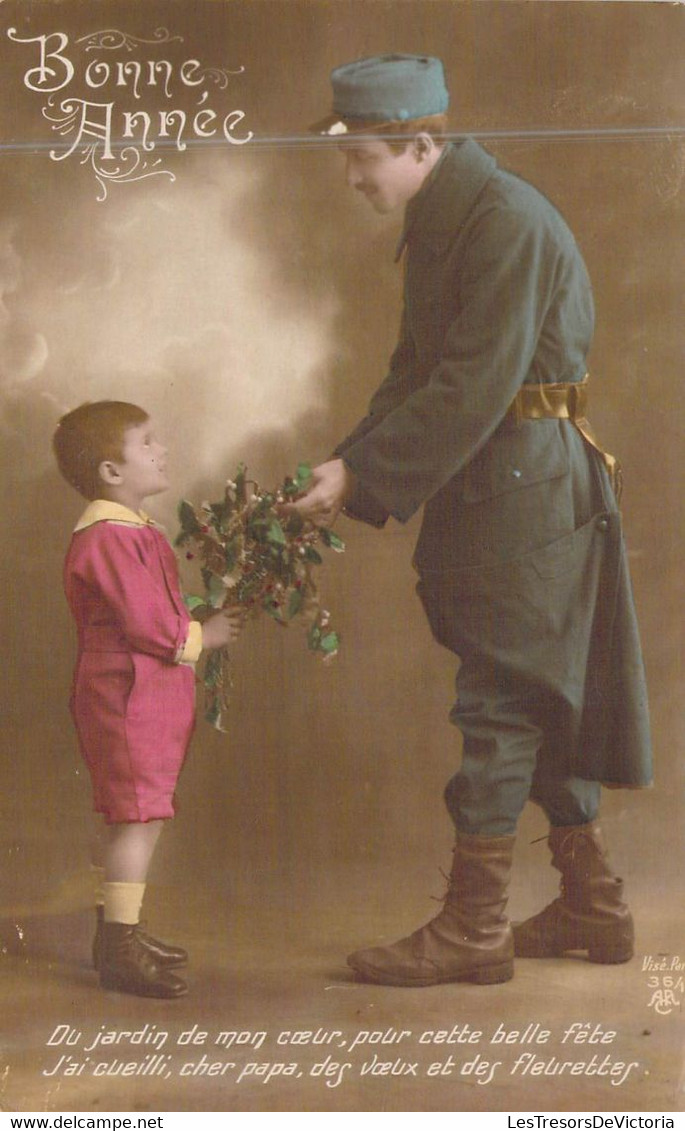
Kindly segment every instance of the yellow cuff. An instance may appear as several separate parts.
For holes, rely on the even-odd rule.
[[[195,663],[199,658],[202,651],[202,625],[197,621],[190,621],[187,639],[178,659],[178,663]]]

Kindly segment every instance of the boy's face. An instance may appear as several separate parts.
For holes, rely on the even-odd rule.
[[[141,424],[132,426],[125,431],[122,444],[122,460],[113,462],[121,477],[123,485],[132,496],[137,496],[141,499],[162,492],[170,486],[166,470],[167,449],[156,439],[152,420],[148,420]]]
[[[393,151],[385,141],[360,138],[353,143],[341,145],[340,150],[344,157],[347,184],[364,194],[374,210],[381,214],[387,214],[404,205],[418,192],[429,170],[415,146],[410,143],[400,152]]]

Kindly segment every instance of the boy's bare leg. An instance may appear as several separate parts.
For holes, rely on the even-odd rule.
[[[109,827],[104,855],[105,879],[106,883],[121,883],[144,884],[147,878],[148,869],[164,823],[162,819],[143,823],[130,823],[116,824]]]
[[[177,997],[186,992],[186,984],[169,970],[169,966],[182,964],[187,958],[185,951],[168,947],[146,935],[138,926],[148,869],[164,822],[160,819],[144,823],[125,823],[109,826],[104,856],[105,876],[104,886],[104,921],[101,926],[100,973],[102,987],[152,997]]]

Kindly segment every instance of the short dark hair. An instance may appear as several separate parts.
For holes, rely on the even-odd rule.
[[[123,456],[123,438],[127,429],[145,423],[149,418],[147,412],[138,406],[125,402],[107,401],[86,402],[61,418],[53,437],[53,448],[60,472],[69,484],[87,499],[93,500],[101,494],[103,484],[99,472],[100,463],[107,460],[121,460]]]
[[[355,123],[347,122],[349,133],[345,135],[340,135],[335,139],[343,146],[347,140],[352,144],[358,135],[362,137],[376,137],[385,141],[394,152],[402,152],[418,133],[428,133],[438,145],[443,146],[448,139],[449,122],[447,113],[441,113],[414,119],[387,122],[382,124],[372,123]]]

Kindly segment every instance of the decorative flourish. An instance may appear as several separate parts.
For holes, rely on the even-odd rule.
[[[137,36],[111,26],[76,38],[87,85],[95,90],[114,85],[125,90],[84,97],[71,95],[56,103],[56,93],[66,88],[77,73],[77,65],[63,53],[70,39],[65,33],[54,33],[59,46],[49,53],[50,60],[59,60],[59,67],[43,65],[27,70],[24,81],[32,90],[49,96],[40,111],[64,141],[48,151],[52,161],[64,161],[75,155],[82,165],[91,164],[99,186],[98,201],[107,200],[109,184],[128,183],[161,174],[176,182],[176,176],[162,165],[162,158],[148,161],[144,156],[159,147],[183,153],[191,143],[242,145],[254,138],[250,129],[240,136],[237,128],[246,115],[241,109],[217,110],[209,106],[210,86],[226,92],[232,76],[244,75],[245,67],[230,68],[203,65],[199,59],[136,58],[134,52],[144,44],[156,49],[168,44],[184,44],[184,36],[171,34],[166,27],[158,27],[146,36]],[[194,104],[157,110],[160,94],[170,101],[176,92]],[[87,59],[85,54],[96,51],[126,53],[116,59],[104,57]],[[154,87],[155,110],[141,105],[148,87]],[[6,35],[18,43],[36,42],[19,36],[15,27],[9,29]],[[144,50],[145,56],[162,53]]]
[[[308,647],[328,661],[338,652],[339,636],[330,627],[329,613],[321,608],[312,569],[323,561],[315,546],[317,542],[340,553],[345,545],[335,533],[306,522],[295,512],[284,512],[284,505],[302,492],[312,472],[308,464],[300,464],[294,478],[287,477],[276,491],[264,491],[246,477],[246,468],[240,464],[234,478],[228,480],[223,498],[218,502],[203,502],[198,509],[184,499],[179,505],[180,532],[175,545],[189,548],[186,557],[198,557],[206,595],[187,599],[190,610],[240,607],[253,616],[264,610],[282,627],[298,616],[305,620]],[[205,717],[218,730],[223,730],[223,719],[230,700],[230,667],[227,649],[210,652],[204,667]]]
[[[63,136],[71,132],[75,125],[78,113],[78,105],[73,101],[65,100],[60,104],[61,116],[57,114],[51,114],[50,111],[55,109],[55,103],[54,96],[50,96],[47,101],[46,105],[42,107],[41,111],[43,116],[53,124],[52,129]]]
[[[163,159],[148,160],[142,158],[140,150],[134,144],[118,148],[116,159],[109,146],[107,126],[89,122],[89,133],[93,139],[79,146],[76,142],[62,154],[51,151],[50,156],[55,160],[62,160],[76,151],[81,155],[80,165],[90,164],[100,187],[97,199],[100,203],[107,198],[109,183],[128,183],[163,174],[173,182],[177,179],[171,171],[160,167]],[[79,128],[79,120],[82,113],[82,103],[78,100],[64,100],[60,105],[61,115],[50,113],[48,108],[55,110],[52,96],[42,110],[43,116],[52,123],[52,130],[64,137]],[[85,136],[82,119],[79,136]]]
[[[159,27],[153,33],[153,38],[149,39],[135,36],[117,29],[105,29],[79,37],[75,42],[85,44],[85,51],[98,50],[116,50],[123,47],[130,52],[136,44],[152,44],[156,45],[173,42],[184,42],[183,37],[178,35],[171,36],[167,28]]]
[[[229,76],[241,74],[245,72],[245,67],[241,66],[235,70],[225,68],[211,67],[201,68],[197,70],[197,75],[216,84],[222,90],[228,89],[229,81]]]
[[[141,158],[140,151],[131,145],[119,151],[118,158],[120,163],[113,168],[104,168],[99,158],[99,148],[97,143],[84,148],[81,164],[90,163],[100,187],[97,199],[100,203],[107,198],[108,183],[128,183],[141,180],[153,176],[166,176],[174,183],[176,179],[175,174],[168,169],[160,168],[162,158],[149,161]]]

